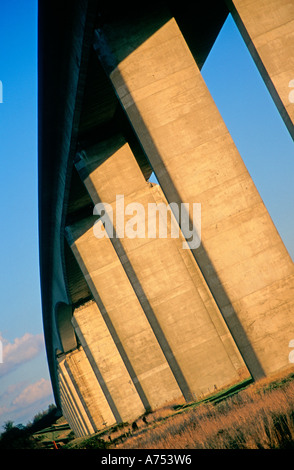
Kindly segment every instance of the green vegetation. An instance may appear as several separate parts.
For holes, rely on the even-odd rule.
[[[28,429],[20,425],[14,425],[12,421],[7,421],[4,426],[4,430],[0,437],[0,450],[7,449],[33,449],[38,448],[38,440],[34,439]]]
[[[32,421],[25,426],[21,424],[14,425],[13,421],[8,421],[4,424],[2,433],[0,435],[0,449],[36,449],[43,448],[42,441],[43,440],[42,436],[36,436],[34,433],[55,421],[58,416],[57,410],[55,405],[51,404],[46,411],[42,411],[35,415]]]

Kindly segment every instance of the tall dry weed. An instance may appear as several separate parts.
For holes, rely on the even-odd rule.
[[[263,386],[254,385],[223,401],[217,405],[205,404],[170,417],[164,420],[163,418],[168,416],[170,409],[159,411],[154,419],[149,421],[149,426],[140,430],[119,447],[127,448],[164,449],[257,449],[294,448],[294,382],[291,381],[281,388],[268,388],[266,381]]]

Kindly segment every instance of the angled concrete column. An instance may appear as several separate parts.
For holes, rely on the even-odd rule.
[[[81,343],[108,403],[117,422],[125,422],[133,420],[138,415],[138,411],[142,414],[142,404],[139,398],[134,385],[112,337],[107,327],[99,308],[95,302],[89,302],[74,311],[73,323],[77,335]]]
[[[66,389],[63,384],[61,380],[59,383],[60,389],[60,395],[62,411],[63,415],[67,421],[70,426],[76,437],[80,437],[84,435],[84,434],[80,426],[76,413],[73,412],[73,408],[69,402],[69,398]]]
[[[263,203],[205,84],[200,72],[174,19],[167,15],[166,20],[149,38],[147,34],[149,23],[145,17],[130,26],[124,18],[113,25],[106,25],[98,32],[96,46],[98,57],[103,63],[125,110],[153,168],[168,202],[202,203],[202,246],[193,252],[201,270],[252,375],[257,378],[288,367],[289,341],[294,337],[293,308],[294,275],[292,261]],[[149,20],[155,25],[156,18]]]
[[[293,96],[294,84],[294,4],[292,0],[228,0],[227,2],[236,23],[259,70],[273,98],[290,133],[294,140],[294,100]]]
[[[141,306],[118,256],[108,238],[96,239],[93,229],[97,217],[90,217],[67,228],[67,237],[74,254],[88,283],[97,304],[129,375],[128,387],[121,390],[126,394],[122,402],[128,404],[125,413],[135,418],[144,413],[146,409],[156,408],[164,403],[181,397],[182,393],[171,371],[164,355]],[[123,370],[120,374],[124,380]],[[118,402],[116,407],[121,408]]]
[[[112,244],[117,254],[156,337],[157,341],[165,355],[168,364],[187,399],[196,398],[199,394],[211,392],[215,389],[237,381],[246,374],[246,368],[200,272],[190,251],[184,248],[185,241],[179,230],[171,239],[171,225],[167,202],[159,186],[147,184],[129,146],[122,136],[118,135],[81,153],[77,168],[94,203],[98,205],[101,200],[112,208],[114,233],[107,242]],[[167,228],[166,233],[159,233],[160,227],[155,209],[159,209],[160,205],[164,212],[160,216],[161,229]],[[158,392],[163,398],[169,388],[161,387]],[[134,225],[136,231],[128,234],[128,224]],[[99,239],[97,247],[103,242]],[[126,219],[119,225],[121,218]],[[129,207],[130,212],[124,216]],[[120,231],[120,239],[116,236]],[[153,382],[151,377],[145,378]]]
[[[78,394],[65,366],[65,357],[58,357],[58,366],[59,384],[63,387],[64,393],[67,398],[69,406],[72,410],[72,414],[76,419],[69,422],[70,426],[74,429],[75,425],[79,431],[80,435],[86,435],[94,433],[94,430]]]
[[[66,354],[64,365],[72,382],[90,422],[94,433],[96,432],[104,427],[105,423],[112,426],[116,421],[107,402],[103,392],[100,386],[82,347],[78,347],[80,348]]]

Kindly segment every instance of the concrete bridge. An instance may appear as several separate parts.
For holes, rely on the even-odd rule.
[[[294,338],[293,263],[239,154],[201,75],[201,68],[227,16],[231,12],[266,84],[290,134],[294,137],[294,107],[289,98],[289,83],[294,77],[294,5],[292,0],[241,0],[193,2],[160,2],[128,7],[124,2],[115,12],[106,2],[61,0],[43,1],[39,3],[39,195],[40,265],[44,329],[49,367],[56,401],[77,436],[87,435],[115,422],[132,421],[145,412],[173,401],[189,401],[250,377],[256,380],[289,368],[289,341]],[[196,247],[186,244],[182,225],[178,237],[119,237],[117,222],[120,212],[115,204],[123,197],[124,204],[138,204],[145,209],[151,204],[185,204],[190,224],[194,223],[192,208],[194,203],[201,203],[201,245]],[[93,227],[105,220],[92,212],[101,201],[113,210],[115,237],[95,237]],[[148,181],[153,171],[159,184],[152,184]]]

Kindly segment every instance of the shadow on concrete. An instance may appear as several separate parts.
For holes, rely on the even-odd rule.
[[[233,308],[228,295],[218,276],[213,263],[205,247],[205,245],[202,241],[200,248],[191,250],[195,260],[223,318],[242,357],[250,373],[255,380],[264,377],[265,373],[241,323],[236,312]],[[148,152],[141,143],[141,145],[148,161],[155,174],[169,205],[173,202],[179,204],[183,203],[174,185],[173,180],[168,171],[158,150],[149,134],[148,128],[136,107],[136,103],[133,103],[134,114],[136,114],[136,124],[143,131],[141,131],[148,139]],[[108,28],[104,27],[99,34],[99,40],[102,40],[103,50],[95,47],[98,58],[102,63],[108,75],[113,69],[113,63],[109,58],[110,51],[104,35]],[[136,281],[136,288],[138,297],[144,297],[148,306],[149,316],[152,323],[154,314],[139,281]],[[220,297],[222,300],[222,305],[231,306],[232,312],[230,316],[230,320],[226,319],[222,312],[220,305]],[[204,268],[210,266],[211,277],[215,279],[218,287],[218,294],[206,275]],[[153,167],[148,154],[156,155],[155,161],[160,162],[161,170],[159,175]],[[137,279],[133,269],[129,261],[125,269],[133,276]],[[116,248],[123,252],[123,247],[119,246],[119,239],[116,242]],[[190,217],[190,226],[193,227],[193,222]],[[125,84],[125,93],[129,92]],[[238,331],[238,334],[234,334],[233,330]],[[120,74],[117,68],[115,73]],[[161,21],[158,23],[162,24],[162,17],[160,17]],[[118,58],[123,61],[123,56]],[[168,21],[165,16],[165,22]],[[161,177],[164,172],[164,178]],[[187,397],[188,389],[185,396]],[[136,44],[136,48],[140,44]]]

